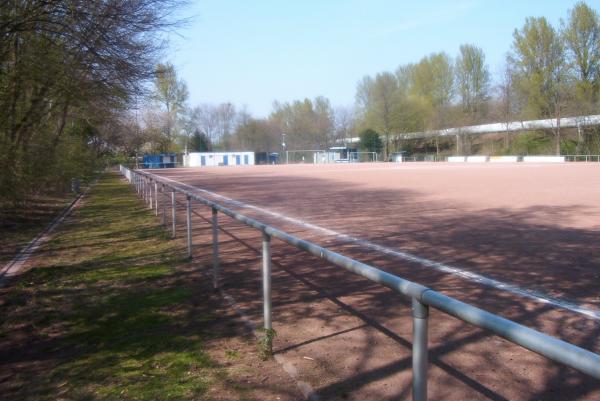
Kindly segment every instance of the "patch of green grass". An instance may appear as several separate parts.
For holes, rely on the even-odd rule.
[[[189,315],[193,315],[194,321],[204,323],[216,319],[210,310],[203,314],[192,313],[194,289],[177,278],[186,263],[183,253],[133,193],[116,175],[109,174],[100,179],[84,203],[43,249],[38,265],[23,275],[0,304],[0,338],[10,342],[11,333],[20,330],[28,335],[34,351],[48,364],[48,369],[34,377],[18,373],[14,376],[15,399],[28,400],[51,399],[74,400],[177,400],[202,398],[214,380],[222,380],[223,371],[203,350],[203,339],[211,335],[189,327]]]
[[[240,358],[240,355],[238,351],[237,350],[229,349],[230,350],[226,350],[226,357],[231,360],[236,360]]]

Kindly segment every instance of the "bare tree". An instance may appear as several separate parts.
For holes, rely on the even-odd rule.
[[[345,144],[349,143],[350,138],[356,136],[356,120],[354,107],[350,106],[339,106],[334,109],[333,121],[334,119],[334,141],[341,141]]]
[[[75,0],[32,1],[16,0],[0,2],[0,96],[0,146],[3,150],[0,157],[0,194],[15,193],[19,191],[4,191],[6,187],[21,188],[27,185],[33,189],[39,181],[47,181],[53,166],[64,162],[65,155],[58,156],[55,151],[64,140],[65,132],[85,132],[82,128],[91,121],[102,125],[98,118],[112,118],[110,113],[99,113],[99,110],[115,110],[125,107],[135,96],[144,92],[144,83],[153,77],[157,56],[164,42],[162,32],[177,25],[172,16],[174,11],[182,2],[178,0],[125,0],[121,1]],[[46,145],[43,164],[39,160],[42,155],[30,151],[42,143]],[[58,172],[55,178],[64,180],[65,175]],[[37,165],[46,167],[37,170]]]

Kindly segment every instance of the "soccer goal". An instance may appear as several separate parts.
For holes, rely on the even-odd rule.
[[[350,152],[349,155],[350,162],[367,163],[373,162],[377,162],[378,160],[378,156],[376,152]]]
[[[314,164],[322,162],[323,154],[327,152],[320,150],[291,150],[285,152],[285,158],[284,162],[288,164],[300,164],[305,163]]]

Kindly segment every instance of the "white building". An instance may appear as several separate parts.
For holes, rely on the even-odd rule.
[[[185,167],[200,167],[204,166],[208,167],[215,166],[226,166],[249,165],[254,165],[255,163],[254,152],[192,152],[183,156],[183,162]]]

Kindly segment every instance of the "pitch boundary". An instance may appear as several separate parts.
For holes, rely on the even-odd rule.
[[[595,320],[600,320],[600,310],[590,308],[573,301],[552,297],[541,292],[505,282],[463,269],[417,256],[407,252],[397,250],[356,237],[333,230],[296,218],[287,216],[271,210],[254,205],[235,200],[220,194],[177,181],[170,178],[149,173],[157,177],[187,188],[189,190],[205,194],[237,207],[249,209],[317,232],[363,246],[372,250],[404,260],[412,262],[486,286],[531,299],[542,304],[547,304],[586,316]]]

